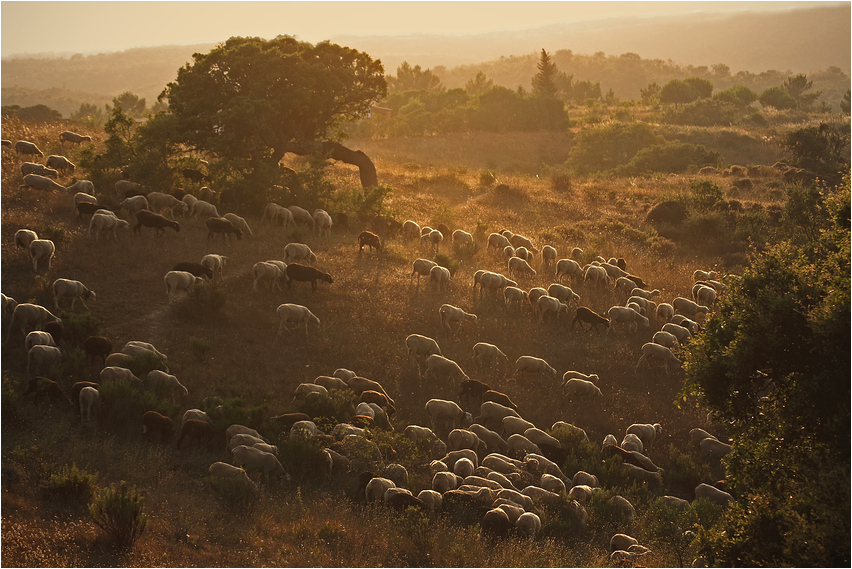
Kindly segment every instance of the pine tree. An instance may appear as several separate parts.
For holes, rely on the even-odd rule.
[[[558,97],[559,89],[556,84],[556,77],[558,73],[558,69],[546,51],[542,48],[540,60],[537,66],[539,72],[532,78],[532,88],[534,94],[554,97]]]

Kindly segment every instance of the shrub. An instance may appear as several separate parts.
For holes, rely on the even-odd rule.
[[[677,109],[668,108],[661,118],[661,122],[673,124],[704,126],[731,126],[737,119],[737,110],[734,105],[717,100],[711,100],[703,99]]]
[[[348,421],[348,410],[352,395],[343,390],[331,389],[328,394],[318,393],[312,393],[305,397],[299,398],[293,403],[297,412],[301,412],[306,414],[316,422],[321,419],[331,419],[334,424]]]
[[[581,131],[576,137],[565,165],[576,173],[582,175],[610,170],[628,163],[641,149],[664,143],[664,139],[648,123],[612,123],[604,126],[591,128]]]
[[[88,502],[94,492],[96,476],[88,473],[79,469],[75,463],[70,466],[63,466],[51,474],[45,482],[43,486],[44,491],[52,498]]]
[[[212,348],[211,342],[203,338],[190,337],[190,349],[199,361],[203,361]]]
[[[655,172],[682,173],[692,168],[696,169],[706,166],[714,166],[719,163],[721,156],[718,151],[709,151],[703,146],[674,141],[648,147],[638,151],[628,164],[619,167],[612,171],[618,176],[627,176]]]
[[[686,567],[687,553],[693,538],[685,533],[689,530],[692,530],[697,522],[697,516],[693,508],[682,509],[668,505],[658,500],[651,503],[642,516],[642,523],[640,524],[647,532],[652,544],[662,543],[664,547],[660,548],[654,547],[655,550],[671,551],[676,557],[675,564],[681,567]]]
[[[291,477],[294,483],[301,485],[312,483],[321,483],[325,481],[323,477],[325,459],[322,446],[316,439],[307,440],[297,437],[286,439],[279,446],[279,459],[282,465],[286,465],[287,472]]]
[[[3,426],[7,426],[19,423],[23,420],[21,413],[21,396],[15,388],[15,383],[7,374],[4,370],[2,381],[2,391],[0,391],[0,409],[2,409],[0,416]]]
[[[479,178],[479,186],[486,188],[490,188],[496,181],[496,176],[489,170],[485,170],[480,173]]]
[[[247,515],[252,513],[255,509],[258,503],[257,496],[257,491],[242,480],[237,479],[210,477],[209,482],[211,487],[218,495],[222,507],[229,513],[233,515]]]
[[[119,381],[107,382],[99,388],[101,405],[102,403],[101,420],[107,428],[134,434],[138,431],[142,416],[147,411],[152,410],[166,416],[174,416],[179,412],[180,406],[168,399],[167,386],[159,387],[153,391],[149,390],[139,390],[126,381]]]
[[[207,413],[216,431],[224,433],[228,426],[235,424],[241,424],[257,430],[263,431],[263,423],[269,415],[267,403],[256,406],[249,406],[242,397],[231,397],[223,400],[217,397],[207,397],[202,404],[201,409]]]
[[[700,209],[707,210],[713,207],[719,201],[725,198],[722,189],[714,182],[710,180],[696,180],[689,185],[692,192],[695,205]]]
[[[56,244],[63,242],[68,233],[68,231],[63,223],[55,223],[50,225],[49,225],[43,230],[44,234],[39,236],[42,239],[47,239],[52,241]]]
[[[132,357],[127,366],[136,377],[142,378],[147,375],[150,371],[157,369],[165,369],[165,366],[158,356],[152,352],[145,352]]]
[[[451,258],[449,255],[443,253],[439,253],[432,259],[440,266],[446,268],[450,271],[451,276],[454,276],[456,272],[460,266],[460,262]]]
[[[550,181],[552,190],[556,192],[570,192],[572,188],[572,181],[570,176],[566,173],[557,173],[552,175]]]
[[[210,283],[201,283],[193,286],[188,292],[188,296],[192,301],[193,305],[203,314],[214,314],[219,311],[226,302],[227,292],[224,286]]]
[[[63,339],[70,343],[80,345],[87,337],[98,335],[101,323],[98,318],[93,315],[89,312],[83,312],[79,313],[64,311],[57,315],[62,319],[63,335]]]
[[[137,493],[135,486],[130,489],[125,481],[121,481],[118,486],[112,485],[97,493],[89,507],[89,511],[94,523],[103,530],[116,545],[122,548],[130,548],[141,536],[147,524],[147,515],[143,510],[144,500],[142,496]]]

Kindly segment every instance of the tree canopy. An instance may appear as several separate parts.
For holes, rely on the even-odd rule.
[[[429,69],[422,70],[420,65],[411,66],[406,60],[397,69],[396,76],[387,76],[388,90],[391,92],[402,92],[414,90],[437,91],[443,90],[441,83],[440,78]]]
[[[546,50],[542,49],[540,59],[537,67],[538,71],[532,80],[532,88],[534,94],[556,97],[559,93],[559,88],[556,83],[556,79],[558,72],[556,65]]]

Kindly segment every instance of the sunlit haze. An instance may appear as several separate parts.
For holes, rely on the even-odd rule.
[[[837,2],[437,2],[52,2],[2,1],[2,55],[54,52],[94,53],[157,45],[184,45],[220,42],[232,36],[257,36],[269,38],[285,33],[313,43],[340,35],[472,34],[502,30],[532,28],[553,24],[618,17],[644,18],[701,12],[705,13],[782,10],[819,4],[836,6]]]

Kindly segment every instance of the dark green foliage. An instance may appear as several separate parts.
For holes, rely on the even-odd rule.
[[[195,284],[192,288],[188,290],[188,297],[192,300],[193,313],[207,315],[216,314],[225,304],[227,297],[227,289],[222,285],[205,282],[199,284]]]
[[[702,146],[698,146],[686,143],[674,142],[669,142],[648,147],[641,150],[631,159],[629,163],[614,170],[616,176],[628,176],[654,172],[682,173],[692,169],[696,170],[705,166],[716,166],[721,160],[720,152],[707,150]]]
[[[685,532],[695,530],[699,524],[699,517],[694,504],[685,509],[670,506],[658,500],[651,503],[641,517],[640,527],[642,527],[648,540],[647,544],[655,551],[662,550],[671,552],[675,558],[672,562],[672,566],[686,567],[691,563],[691,559],[687,557],[690,547],[693,542],[693,537]],[[705,501],[707,505],[713,507],[717,512],[721,512],[721,507]]]
[[[696,486],[711,479],[711,474],[709,468],[706,464],[697,464],[691,455],[681,451],[673,444],[668,447],[668,459],[665,472],[666,482],[672,495],[683,497],[691,496]]]
[[[2,380],[2,391],[0,391],[0,420],[3,426],[9,426],[14,425],[22,421],[23,417],[21,413],[21,396],[15,388],[15,383],[4,370]]]
[[[762,92],[757,99],[763,107],[772,107],[779,110],[791,109],[795,109],[797,104],[795,99],[784,89],[781,87],[771,87]]]
[[[351,401],[351,393],[344,390],[339,390],[331,389],[328,394],[316,393],[312,393],[305,397],[298,398],[294,403],[297,412],[301,412],[306,414],[312,418],[325,418],[334,420],[332,426],[338,422],[347,422],[349,419],[348,411]]]
[[[822,123],[817,126],[808,127],[790,132],[784,138],[782,144],[792,155],[794,165],[815,172],[833,184],[839,183],[841,173],[847,171],[849,166],[850,123],[841,124],[834,124]]]
[[[824,191],[823,206],[809,212],[824,229],[807,239],[781,243],[755,260],[717,305],[717,314],[706,323],[706,331],[692,341],[687,357],[685,393],[696,395],[729,426],[730,437],[737,442],[728,458],[726,479],[736,500],[718,526],[701,543],[709,563],[741,565],[761,564],[778,566],[799,565],[842,566],[849,565],[850,392],[848,350],[850,344],[849,297],[850,246],[849,229],[849,175],[841,186]]]
[[[147,515],[144,511],[144,499],[136,490],[135,486],[129,488],[125,481],[121,481],[119,485],[111,485],[97,493],[89,507],[89,511],[93,522],[104,531],[113,542],[120,548],[130,548],[141,536],[147,524]]]
[[[559,89],[555,81],[558,70],[555,64],[548,53],[542,48],[539,61],[537,66],[538,72],[532,79],[532,89],[534,94],[552,97],[556,97],[559,93]]]
[[[728,89],[717,93],[712,98],[718,101],[736,106],[738,108],[745,108],[758,99],[757,94],[747,87],[740,85],[734,85]]]
[[[257,490],[243,480],[238,479],[211,477],[208,479],[212,489],[216,492],[222,507],[229,515],[244,516],[251,515],[255,510],[259,502]]]
[[[628,163],[641,149],[664,143],[663,137],[655,132],[652,126],[645,123],[638,122],[629,124],[619,123],[613,123],[600,127],[585,129],[576,136],[566,164],[570,168],[576,173],[581,175],[610,170]]]
[[[682,82],[691,88],[699,99],[705,99],[711,96],[713,89],[713,84],[708,80],[703,78],[692,76],[684,79]]]
[[[430,69],[422,70],[420,65],[411,66],[406,60],[397,69],[396,76],[387,76],[388,91],[392,93],[415,90],[438,91],[443,90],[439,77],[432,73]]]
[[[686,125],[705,126],[729,126],[735,123],[738,115],[736,107],[729,103],[714,99],[701,99],[678,108],[669,108],[663,114],[660,120],[665,123]]]
[[[58,315],[61,319],[63,328],[63,339],[71,344],[77,345],[81,345],[85,339],[91,336],[98,336],[101,324],[100,320],[89,312],[75,312],[63,311]]]
[[[143,378],[151,371],[157,369],[165,371],[166,366],[159,356],[152,352],[146,351],[133,357],[126,366],[128,367],[136,377]]]
[[[67,500],[77,502],[88,502],[95,490],[95,484],[97,476],[79,469],[75,463],[70,466],[63,466],[52,473],[43,484],[44,491],[53,499]]]
[[[46,123],[61,120],[63,115],[59,112],[43,104],[22,108],[18,105],[2,106],[2,115],[3,119],[15,117],[24,122],[37,123]]]
[[[39,238],[52,240],[56,244],[63,243],[68,233],[68,231],[64,223],[55,223],[49,225],[43,230],[44,234]]]
[[[141,433],[141,422],[142,416],[146,411],[153,410],[165,416],[172,417],[176,416],[180,409],[180,405],[171,401],[165,386],[154,390],[140,389],[123,380],[106,382],[99,387],[101,405],[100,418],[100,424],[108,429],[130,435]]]
[[[307,440],[297,437],[292,437],[282,441],[279,445],[279,460],[296,485],[324,484],[327,480],[323,476],[324,472],[327,476],[324,465],[325,458],[321,444],[313,438]]]
[[[707,210],[713,207],[718,202],[724,198],[723,190],[714,182],[710,180],[696,180],[689,185],[693,195],[693,200],[697,208],[703,210]]]
[[[813,82],[808,80],[805,74],[801,74],[789,77],[783,82],[783,88],[796,102],[796,108],[803,110],[808,110],[813,104],[817,98],[821,95],[821,91],[810,93],[805,93],[812,88]]]
[[[690,103],[697,99],[699,95],[695,89],[687,83],[678,79],[672,79],[661,88],[659,96],[662,103],[674,104],[676,108],[680,105]]]
[[[203,361],[212,348],[212,346],[210,342],[204,338],[190,337],[190,349],[199,361]]]
[[[461,264],[459,261],[453,259],[448,255],[443,253],[439,253],[432,259],[440,266],[446,268],[450,271],[451,276],[455,275],[456,271],[457,271]]]
[[[264,427],[266,419],[269,415],[269,408],[268,404],[253,406],[248,403],[241,397],[229,397],[224,399],[217,397],[206,397],[200,406],[201,410],[205,411],[212,422],[216,432],[224,433],[229,426],[236,424],[243,425],[264,432]]]

